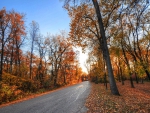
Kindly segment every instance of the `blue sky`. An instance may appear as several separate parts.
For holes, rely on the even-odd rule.
[[[59,34],[61,30],[66,30],[64,31],[69,32],[69,25],[70,19],[68,15],[66,10],[63,7],[63,0],[59,1],[61,0],[0,0],[0,8],[1,10],[4,6],[5,7],[7,11],[11,11],[12,9],[20,13],[22,13],[26,14],[25,19],[25,24],[28,28],[29,26],[29,25],[33,20],[37,22],[39,22],[38,23],[40,27],[40,33],[45,36],[46,36],[47,32],[48,33],[55,35],[55,34]],[[80,51],[82,50],[78,48],[78,49],[80,52],[79,60],[80,64],[81,68],[82,66],[83,71],[87,72],[87,71],[84,65],[86,58],[87,60],[87,55],[84,54]]]
[[[60,33],[61,30],[67,30],[65,31],[69,32],[69,25],[70,19],[68,15],[66,10],[63,7],[63,1],[60,2],[60,0],[0,0],[0,8],[1,10],[4,6],[8,12],[9,11],[13,9],[18,12],[20,13],[24,13],[26,14],[25,19],[26,22],[25,23],[28,28],[29,26],[29,22],[30,24],[33,20],[39,23],[40,29],[41,34],[46,35],[47,33],[56,34]]]

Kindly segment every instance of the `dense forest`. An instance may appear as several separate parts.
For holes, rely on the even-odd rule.
[[[107,89],[107,83],[109,83],[112,94],[116,95],[120,95],[116,85],[116,81],[122,82],[123,86],[125,80],[130,80],[131,87],[134,88],[134,81],[144,83],[142,82],[150,80],[150,61],[149,57],[150,43],[150,9],[148,0],[107,0],[99,0],[83,1],[77,5],[75,0],[65,0],[64,8],[67,10],[71,20],[70,25],[70,31],[68,34],[63,31],[57,35],[51,35],[43,36],[40,32],[38,23],[34,21],[30,22],[28,31],[25,25],[24,15],[13,10],[9,11],[5,9],[0,10],[0,86],[0,103],[7,102],[26,95],[28,93],[34,93],[38,91],[43,91],[52,89],[63,85],[77,83],[86,78],[96,83],[105,83]],[[82,47],[83,51],[88,52],[88,58],[85,64],[88,71],[88,77],[84,77],[85,74],[79,64],[79,52],[74,50],[74,46],[78,47]]]

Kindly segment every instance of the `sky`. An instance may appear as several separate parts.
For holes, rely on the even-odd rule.
[[[63,8],[63,4],[64,4],[62,0],[61,1],[59,0],[0,0],[0,9],[2,9],[4,7],[9,11],[13,9],[14,10],[20,13],[24,13],[26,16],[25,15],[26,26],[29,27],[29,23],[32,23],[30,22],[35,21],[39,23],[40,28],[40,32],[45,35],[48,33],[55,34],[59,33],[62,30],[67,30],[65,31],[69,32],[69,25],[70,19],[68,15],[66,10]]]
[[[32,21],[36,21],[39,25],[40,31],[41,34],[45,36],[47,35],[47,33],[55,35],[55,34],[59,34],[61,30],[66,30],[64,31],[69,32],[70,26],[69,28],[70,19],[67,12],[63,7],[63,0],[0,0],[0,9],[5,8],[6,8],[7,11],[15,10],[17,12],[25,14],[25,24],[28,29],[29,25]],[[85,61],[87,57],[87,55],[83,54],[81,51],[81,49],[77,49],[80,51],[79,61],[80,59],[80,64],[83,70],[83,71],[87,72],[87,71],[84,65]]]

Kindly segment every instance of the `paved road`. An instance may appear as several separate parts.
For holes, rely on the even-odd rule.
[[[0,113],[82,113],[86,112],[87,108],[84,106],[85,102],[86,99],[90,92],[90,82],[86,81],[69,87],[68,87],[42,96],[32,99],[15,104],[8,106],[0,108]]]

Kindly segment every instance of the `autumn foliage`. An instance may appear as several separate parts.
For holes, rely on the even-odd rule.
[[[1,46],[0,53],[0,104],[14,100],[19,99],[31,94],[39,92],[43,92],[47,90],[51,90],[58,87],[66,85],[81,82],[82,70],[77,59],[77,55],[73,48],[72,44],[68,37],[66,33],[62,31],[59,35],[52,35],[42,36],[39,31],[39,26],[37,22],[33,21],[31,22],[29,31],[27,31],[26,32],[25,26],[24,15],[13,10],[8,12],[6,9],[0,9],[0,48]],[[27,35],[27,32],[30,34],[31,35]]]
[[[113,112],[122,113],[129,113],[133,112],[140,113],[149,113],[150,111],[149,107],[150,105],[150,94],[149,90],[150,86],[150,83],[146,82],[145,84],[136,84],[135,87],[137,88],[131,88],[129,84],[130,84],[129,81],[126,81],[124,86],[121,85],[121,83],[117,83],[119,91],[121,94],[121,96],[115,96],[110,93],[110,90],[106,90],[104,85],[102,84],[92,84],[92,89],[91,93],[87,99],[86,101],[86,105],[89,109],[87,113],[96,113],[94,112],[101,113],[109,113]]]
[[[148,18],[149,12],[149,2],[144,0],[135,2],[136,1],[119,1],[111,0],[107,3],[103,0],[99,2],[99,6],[101,13],[106,36],[107,40],[107,44],[110,54],[111,64],[113,69],[113,73],[116,80],[121,81],[124,85],[124,80],[129,79],[131,82],[131,87],[134,87],[133,80],[136,80],[137,83],[144,80],[150,80],[149,55],[149,26],[148,22],[150,21],[149,16]],[[78,45],[89,52],[89,57],[86,64],[91,80],[97,82],[104,82],[108,81],[110,77],[106,76],[109,75],[107,62],[106,62],[105,58],[107,54],[104,52],[103,43],[101,43],[102,38],[102,34],[100,31],[98,24],[99,24],[96,15],[93,4],[91,2],[85,3],[87,2],[83,2],[76,7],[70,5],[66,6],[66,8],[71,19],[70,28],[71,26],[70,32],[70,36],[75,45]]]
[[[14,11],[6,11],[6,9],[1,9],[0,12],[0,86],[0,103],[7,102],[23,96],[37,92],[48,90],[61,86],[80,82],[82,78],[97,83],[105,83],[104,86],[99,85],[95,85],[89,98],[90,100],[95,94],[94,100],[94,104],[89,100],[88,100],[90,104],[86,105],[93,108],[91,112],[96,112],[97,108],[99,111],[101,107],[110,107],[110,112],[116,112],[114,111],[123,112],[126,110],[136,112],[139,108],[143,110],[143,102],[141,105],[140,95],[146,106],[146,110],[148,110],[149,102],[148,104],[149,96],[145,93],[144,89],[148,90],[146,85],[149,85],[150,77],[150,23],[149,0],[108,0],[108,3],[104,0],[94,0],[88,2],[83,0],[79,5],[73,6],[70,4],[66,4],[65,9],[67,10],[71,20],[70,25],[70,31],[68,36],[63,30],[60,34],[43,36],[40,32],[38,23],[34,21],[31,22],[29,32],[25,27],[24,15]],[[74,46],[77,47],[81,46],[83,51],[88,53],[88,58],[85,64],[88,72],[88,76],[85,76],[79,64],[78,52],[74,50]],[[103,90],[109,88],[114,95],[121,95],[120,97],[111,95],[109,90]],[[72,0],[65,0],[65,4]],[[131,109],[127,104],[134,106]],[[126,104],[120,105],[124,100]],[[139,87],[141,89],[133,89]],[[92,106],[96,104],[96,108]],[[101,108],[102,112],[106,112]],[[24,46],[29,45],[28,48]],[[144,81],[147,83],[143,85]],[[77,0],[73,0],[74,3]],[[114,101],[118,99],[116,103]],[[118,91],[119,88],[120,94]]]

